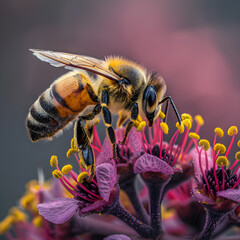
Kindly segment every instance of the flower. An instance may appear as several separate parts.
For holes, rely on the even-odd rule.
[[[240,158],[240,152],[237,152],[235,156],[236,160],[230,167],[228,157],[234,142],[235,136],[237,133],[237,128],[233,126],[228,131],[228,135],[232,136],[230,143],[227,149],[224,145],[216,142],[217,136],[223,137],[223,131],[219,128],[215,128],[215,134],[213,144],[213,149],[209,148],[210,145],[208,141],[203,139],[199,141],[200,148],[197,146],[197,142],[195,139],[194,141],[196,148],[194,151],[194,167],[197,187],[193,189],[193,193],[196,199],[205,204],[208,204],[217,209],[231,209],[236,203],[240,203],[240,189],[239,185],[240,181],[240,164],[237,168],[236,166],[239,162]]]
[[[91,181],[89,178],[89,174],[87,169],[83,169],[78,159],[79,166],[82,171],[79,175],[73,171],[71,165],[65,165],[61,171],[58,165],[58,161],[56,156],[52,156],[50,162],[51,166],[58,168],[53,171],[53,176],[59,180],[64,188],[74,197],[70,198],[57,198],[53,200],[46,202],[42,203],[37,206],[40,214],[46,219],[56,224],[60,224],[64,223],[68,220],[78,211],[80,216],[95,212],[100,212],[107,206],[114,202],[118,194],[118,188],[115,186],[117,182],[116,171],[115,167],[110,163],[105,163],[101,164],[96,167],[96,175]]]

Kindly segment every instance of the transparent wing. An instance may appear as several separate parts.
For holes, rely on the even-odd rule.
[[[41,60],[47,62],[56,67],[64,67],[71,70],[76,69],[83,69],[94,73],[103,76],[112,80],[119,81],[120,77],[106,67],[106,62],[101,60],[86,56],[66,53],[43,50],[30,49],[36,57],[37,57]]]

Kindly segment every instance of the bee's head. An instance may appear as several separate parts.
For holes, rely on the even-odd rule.
[[[148,80],[148,84],[143,93],[142,104],[142,109],[148,121],[148,124],[150,128],[152,126],[154,121],[157,117],[161,108],[159,104],[160,100],[161,101],[166,90],[166,86],[165,82],[162,77],[161,77],[155,73],[154,73],[150,75]]]

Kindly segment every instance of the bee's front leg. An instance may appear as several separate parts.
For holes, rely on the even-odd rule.
[[[108,108],[107,107],[109,103],[109,95],[107,89],[103,89],[102,92],[102,97],[101,102],[103,118],[104,123],[107,128],[107,134],[112,145],[113,153],[113,159],[117,160],[117,150],[116,139],[115,132],[112,126],[112,117],[110,112]]]
[[[137,103],[133,103],[131,110],[131,115],[130,120],[127,125],[125,129],[124,137],[121,143],[119,140],[119,144],[124,145],[126,142],[127,137],[133,126],[135,121],[137,120],[139,112],[138,105]]]

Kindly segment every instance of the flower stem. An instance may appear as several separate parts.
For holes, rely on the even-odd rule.
[[[110,206],[104,209],[103,213],[111,214],[112,215],[118,218],[124,222],[137,232],[137,233],[143,237],[148,238],[152,238],[154,237],[154,233],[151,227],[145,224],[144,224],[131,215],[128,211],[124,209],[119,200],[118,200]]]
[[[145,208],[143,206],[140,200],[136,191],[135,184],[135,182],[136,176],[126,180],[121,183],[120,184],[120,188],[124,190],[128,196],[135,210],[137,218],[138,219],[144,223],[149,224],[150,222],[150,220]]]
[[[168,179],[168,181],[160,183],[158,182],[146,182],[146,183],[148,187],[150,204],[150,209],[151,225],[154,232],[154,235],[157,236],[163,232],[162,227],[161,207],[161,203],[163,198],[163,191],[166,185],[169,181]]]
[[[203,229],[201,233],[197,239],[198,240],[208,240],[212,239],[214,231],[221,221],[223,217],[229,213],[229,211],[227,211],[215,210],[211,208],[205,207],[206,211],[206,221]]]

